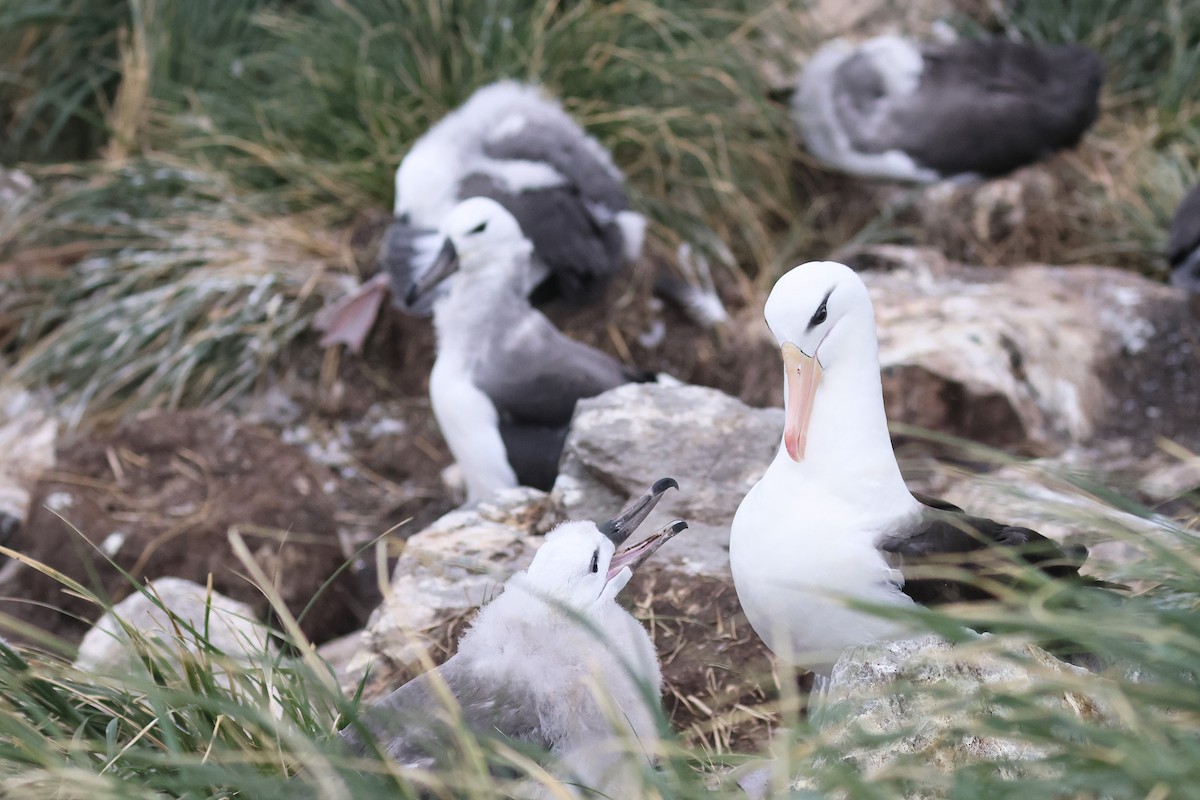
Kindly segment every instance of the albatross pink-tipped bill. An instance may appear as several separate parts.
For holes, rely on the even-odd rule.
[[[785,413],[784,444],[789,456],[798,463],[804,459],[807,442],[807,437],[816,391],[824,371],[816,358],[806,355],[796,345],[786,342],[780,347],[785,367],[787,400]]]

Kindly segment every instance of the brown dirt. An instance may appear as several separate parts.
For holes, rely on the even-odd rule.
[[[67,575],[115,604],[132,590],[117,566],[140,582],[169,574],[204,584],[211,573],[215,591],[249,604],[266,617],[269,604],[247,578],[226,537],[230,528],[238,527],[259,566],[272,578],[291,613],[298,615],[344,560],[336,532],[333,504],[322,489],[327,479],[298,448],[282,444],[272,432],[216,412],[150,412],[138,415],[109,435],[80,436],[59,446],[56,470],[43,476],[35,488],[29,516],[15,549]],[[102,611],[90,601],[68,593],[59,582],[30,568],[19,568],[3,583],[2,611],[75,643]],[[321,641],[355,629],[365,610],[355,599],[348,575],[333,582],[300,624],[310,638]],[[97,551],[108,552],[116,567]]]
[[[636,573],[625,593],[632,598],[634,612],[650,632],[660,659],[664,681],[664,707],[674,728],[689,745],[699,745],[712,752],[754,752],[762,750],[780,720],[772,705],[778,696],[770,655],[745,617],[731,583],[711,577],[644,568]]]

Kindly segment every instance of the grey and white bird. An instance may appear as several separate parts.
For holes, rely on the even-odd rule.
[[[408,291],[412,304],[434,295],[434,324],[437,336],[437,355],[429,382],[433,412],[466,483],[468,503],[484,498],[499,489],[523,484],[548,491],[557,475],[559,459],[576,402],[629,382],[654,380],[652,374],[635,371],[608,355],[562,334],[546,317],[530,305],[522,281],[534,249],[513,216],[498,202],[478,196],[459,203],[447,216],[440,233],[444,242],[435,262]]]
[[[1014,558],[1056,578],[1076,578],[1088,552],[1079,546],[1066,551],[1036,531],[973,516],[946,502],[914,495],[907,488],[894,455],[884,410],[873,306],[862,280],[849,268],[837,262],[811,262],[794,268],[778,280],[765,305],[765,319],[780,345],[785,371],[785,424],[777,457],[738,507],[731,529],[730,560],[737,594],[749,621],[770,649],[783,660],[827,676],[843,649],[903,636],[907,629],[899,622],[850,607],[846,601],[905,606],[982,599],[987,596],[974,581],[946,578],[945,569],[964,570],[999,580],[1010,580]]]
[[[537,306],[557,300],[577,306],[598,301],[623,263],[641,256],[646,218],[630,209],[622,177],[605,148],[537,86],[504,80],[480,88],[463,105],[443,118],[415,142],[396,171],[394,220],[385,233],[379,257],[380,274],[323,313],[320,324],[325,330],[324,344],[342,341],[358,351],[390,286],[395,304],[408,313],[429,314],[433,296],[408,302],[408,288],[429,270],[443,241],[440,231],[448,214],[462,200],[476,196],[492,198],[509,210],[533,245],[528,272],[521,276],[523,290]]]
[[[856,175],[925,182],[963,174],[994,176],[1005,174],[1077,143],[1096,118],[1105,64],[1095,52],[1078,45],[1037,45],[997,38],[963,40],[945,44],[924,43],[888,34],[855,45],[839,39],[822,46],[800,74],[792,100],[792,115],[813,155],[836,168]]]
[[[1180,202],[1174,214],[1170,227],[1167,255],[1171,270],[1171,284],[1187,290],[1194,295],[1200,293],[1200,185],[1196,185],[1188,192]]]
[[[614,600],[636,568],[687,525],[678,519],[632,547],[616,552],[669,488],[679,488],[674,479],[664,478],[616,517],[600,525],[583,521],[566,522],[549,533],[527,570],[511,577],[498,597],[482,607],[459,643],[457,653],[435,670],[409,682],[367,709],[342,735],[349,749],[360,754],[368,751],[372,739],[385,754],[406,767],[452,767],[458,755],[456,730],[467,727],[472,733],[547,753],[555,760],[555,775],[616,797],[634,797],[638,773],[655,757],[662,677],[653,643],[642,625]]]

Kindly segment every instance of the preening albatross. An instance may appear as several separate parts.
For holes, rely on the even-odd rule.
[[[434,295],[408,302],[408,289],[428,271],[443,241],[439,232],[452,209],[464,199],[477,196],[495,199],[513,215],[533,246],[527,274],[521,276],[523,292],[537,305],[557,300],[580,306],[598,300],[624,261],[635,261],[641,253],[645,224],[643,216],[630,210],[621,175],[608,152],[562,109],[561,105],[536,86],[502,80],[478,89],[463,105],[443,118],[415,142],[396,172],[394,218],[381,244],[378,276],[322,314],[326,345],[341,341],[358,351],[390,286],[395,304],[409,313],[429,314]]]
[[[1002,175],[1076,143],[1096,118],[1104,64],[1093,51],[1078,45],[1045,46],[994,38],[963,40],[948,44],[922,43],[891,35],[875,37],[856,46],[839,39],[821,47],[803,70],[792,98],[792,114],[812,154],[837,169],[864,176],[928,182],[961,174]]]
[[[577,399],[590,397],[628,382],[653,380],[653,375],[632,370],[608,355],[563,335],[545,316],[531,306],[521,283],[534,249],[511,214],[496,201],[476,196],[462,202],[447,216],[442,229],[443,246],[433,266],[410,289],[408,299],[415,304],[435,292],[434,315],[438,351],[429,384],[434,414],[466,482],[468,503],[481,499],[499,489],[523,484],[548,491],[557,475],[559,459]]]
[[[456,654],[441,666],[395,690],[363,713],[359,723],[342,732],[348,747],[362,754],[368,747],[364,730],[388,756],[409,767],[454,766],[455,725],[465,725],[479,736],[500,738],[548,752],[558,762],[551,767],[558,775],[613,797],[638,797],[636,773],[654,757],[661,675],[654,647],[644,628],[614,600],[639,565],[687,525],[678,519],[637,545],[615,552],[645,518],[666,490],[679,487],[673,479],[664,478],[615,518],[599,525],[581,521],[564,523],[549,533],[527,570],[509,579],[500,595],[481,609],[460,641]]]
[[[1014,556],[1054,577],[1077,576],[1087,551],[1078,547],[1066,554],[1057,544],[1032,530],[973,516],[948,503],[914,496],[906,486],[895,459],[884,409],[873,307],[864,284],[850,268],[836,262],[811,262],[793,269],[778,280],[765,305],[766,321],[779,342],[785,370],[785,424],[779,451],[763,477],[743,499],[733,521],[730,546],[732,572],[739,599],[753,627],[778,657],[826,676],[843,649],[904,635],[901,624],[847,607],[846,599],[885,605],[972,600],[986,596],[973,584],[930,575],[930,566],[957,568],[1001,577]]]

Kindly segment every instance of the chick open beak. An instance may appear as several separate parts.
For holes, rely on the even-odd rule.
[[[617,553],[612,557],[607,574],[606,580],[611,580],[627,565],[631,570],[635,570],[665,543],[688,527],[687,523],[681,520],[674,520],[646,539]]]
[[[622,545],[652,511],[667,490],[672,488],[679,489],[678,483],[672,478],[661,478],[643,495],[632,503],[615,517],[598,525],[599,530],[617,546]]]

